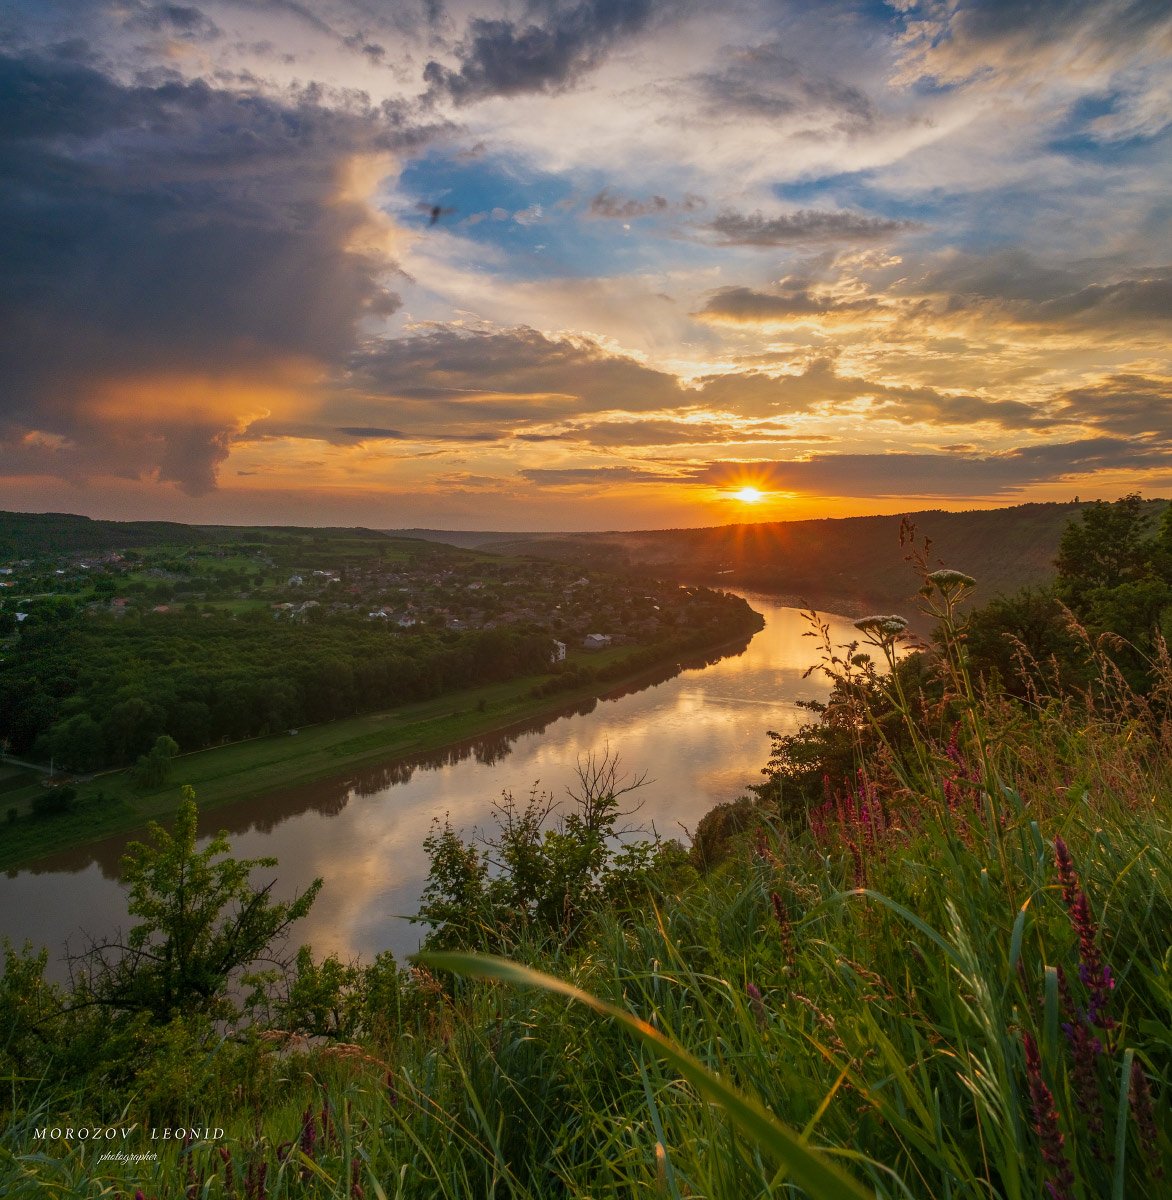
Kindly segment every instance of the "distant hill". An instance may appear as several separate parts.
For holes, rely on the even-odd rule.
[[[423,542],[500,555],[524,555],[572,561],[593,568],[623,568],[678,580],[766,592],[821,604],[841,600],[840,611],[904,602],[918,587],[898,542],[899,516],[836,518],[672,530],[590,533],[518,533],[416,529],[381,531],[364,528],[188,525],[179,523],[102,521],[69,514],[0,512],[0,560],[168,545],[178,546],[241,543],[293,550],[311,566],[344,549],[353,552],[387,538],[401,539],[404,549]],[[1050,579],[1062,531],[1085,505],[1074,502],[1024,505],[991,510],[952,513],[934,509],[910,514],[920,536],[932,539],[934,562],[964,570],[979,580],[978,600]],[[1147,501],[1154,518],[1168,505],[1166,500]]]
[[[370,529],[285,526],[233,526],[191,525],[173,522],[95,520],[79,515],[59,513],[27,513],[0,511],[0,560],[51,555],[81,554],[161,546],[184,546],[237,543],[277,546],[299,544],[309,546],[324,543],[384,541],[387,535]]]
[[[899,515],[810,520],[657,531],[553,534],[466,533],[425,530],[399,531],[400,536],[415,536],[495,553],[571,559],[593,567],[615,565],[680,579],[769,592],[820,603],[835,597],[855,608],[906,601],[919,587],[898,543]],[[979,581],[978,600],[1049,580],[1063,529],[1087,505],[1074,502],[1022,505],[986,511],[952,512],[929,510],[909,514],[921,538],[931,538],[933,563],[964,570]],[[1167,500],[1148,501],[1154,517],[1165,508]]]

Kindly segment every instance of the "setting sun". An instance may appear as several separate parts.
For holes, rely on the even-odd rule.
[[[733,498],[745,503],[757,503],[764,499],[764,494],[757,488],[750,486],[746,486],[734,493]]]

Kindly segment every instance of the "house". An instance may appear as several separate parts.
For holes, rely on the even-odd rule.
[[[612,640],[611,635],[592,633],[585,636],[583,640],[583,648],[590,651],[600,650],[610,645]]]
[[[553,642],[553,648],[550,661],[554,664],[565,661],[567,648],[565,643],[555,639]]]

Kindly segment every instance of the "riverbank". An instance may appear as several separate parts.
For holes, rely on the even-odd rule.
[[[361,769],[398,762],[451,747],[474,738],[500,733],[546,716],[551,719],[582,702],[664,679],[677,663],[719,654],[747,644],[759,629],[760,625],[706,646],[665,649],[663,655],[648,662],[646,647],[618,647],[578,657],[577,661],[608,677],[539,697],[533,690],[551,678],[546,674],[525,676],[503,683],[466,690],[384,712],[359,716],[182,755],[175,759],[169,780],[161,787],[145,789],[133,782],[129,771],[110,772],[77,784],[77,797],[69,813],[39,819],[25,816],[0,826],[0,870],[12,871],[58,852],[82,846],[108,836],[142,829],[148,821],[167,819],[178,809],[183,784],[194,787],[202,811],[325,780],[340,779]]]

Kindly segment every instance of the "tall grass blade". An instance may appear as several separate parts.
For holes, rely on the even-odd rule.
[[[816,1200],[873,1200],[873,1194],[801,1140],[800,1136],[768,1113],[759,1103],[744,1095],[704,1067],[700,1062],[645,1022],[571,984],[507,960],[489,956],[451,952],[438,952],[419,955],[417,959],[429,968],[448,971],[455,974],[502,981],[519,986],[535,987],[569,998],[615,1020],[666,1060],[702,1095],[723,1109],[735,1126],[783,1164],[792,1178]]]

